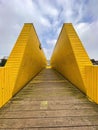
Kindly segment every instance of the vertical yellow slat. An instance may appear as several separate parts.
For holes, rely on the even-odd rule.
[[[96,68],[97,70],[96,69],[97,74],[96,81],[96,102],[98,105],[98,68]]]
[[[94,90],[93,85],[93,80],[92,80],[94,76],[93,71],[94,70],[92,65],[90,72],[91,70],[91,75],[90,79],[91,83],[91,90],[90,88],[91,97],[93,100],[93,95],[94,91],[93,88]]]
[[[11,96],[10,93],[10,79],[9,81],[10,78],[9,71],[7,67],[5,66],[3,70],[4,70],[3,73],[3,77],[2,75],[3,79],[3,104],[7,103],[5,102],[9,100]]]
[[[98,66],[91,65],[93,66],[86,66],[86,73],[85,71],[86,75],[86,80],[87,90],[87,94],[90,99],[96,103],[98,103]]]
[[[3,67],[0,67],[0,108],[3,104],[3,93],[2,89],[3,85]]]

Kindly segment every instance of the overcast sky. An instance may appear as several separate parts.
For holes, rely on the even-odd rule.
[[[52,52],[59,34],[61,30],[63,23],[72,23],[78,34],[83,44],[87,51],[90,58],[94,58],[98,61],[98,0],[0,0],[0,58],[4,56],[8,56],[9,55],[22,28],[24,23],[33,23],[34,25],[45,53],[48,59],[50,58]]]

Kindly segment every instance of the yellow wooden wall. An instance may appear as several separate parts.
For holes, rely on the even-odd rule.
[[[86,72],[86,81],[87,91],[87,95],[90,99],[98,104],[98,66],[93,65],[91,66],[86,66],[85,70]]]
[[[24,26],[20,34],[12,51],[5,66],[4,67],[0,67],[0,107],[2,106],[15,94],[28,82],[38,73],[46,66],[46,59],[42,49],[40,49],[40,43],[37,35],[34,28],[33,24],[31,24],[27,23],[29,24],[24,24]]]
[[[83,46],[81,42],[72,25],[72,24],[68,23],[70,24],[64,24],[58,39],[52,55],[51,60],[51,66],[61,73],[63,75],[70,81],[75,85],[82,91],[85,93],[86,93],[85,76],[85,66],[88,65],[92,65],[92,64]]]

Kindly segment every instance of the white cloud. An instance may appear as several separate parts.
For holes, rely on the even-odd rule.
[[[47,59],[48,61],[51,57],[53,49],[43,48],[44,51]]]
[[[98,21],[90,23],[81,23],[77,25],[76,24],[76,29],[79,35],[81,40],[83,43],[83,44],[85,47],[91,59],[92,58],[98,59],[98,42],[97,44],[98,38],[98,29],[97,31],[98,25]]]
[[[51,2],[50,0],[42,0],[38,2],[36,2],[39,6],[39,8],[44,15],[47,15],[53,18],[54,16],[55,18],[58,14],[58,11],[56,7],[55,9],[55,7]]]
[[[19,33],[22,28],[23,24],[27,22],[34,23],[35,28],[37,31],[38,36],[41,41],[47,56],[49,58],[52,53],[53,49],[61,29],[63,23],[69,22],[73,23],[73,24],[79,35],[81,40],[83,41],[83,43],[91,58],[95,57],[97,60],[98,58],[97,50],[98,46],[98,42],[97,44],[98,38],[98,16],[97,11],[98,13],[98,1],[94,0],[88,0],[90,1],[82,0],[78,0],[80,1],[74,0],[69,0],[71,1],[65,0],[54,0],[56,1],[50,0],[9,0],[8,2],[5,0],[0,0],[0,55],[8,55],[12,48],[16,40]]]
[[[52,40],[49,39],[46,41],[48,45],[56,46],[55,45],[57,40],[56,39],[52,39]]]
[[[40,20],[39,18],[41,25],[42,23],[42,26],[46,27],[50,27],[51,25],[48,19],[44,18],[45,17],[40,17]]]

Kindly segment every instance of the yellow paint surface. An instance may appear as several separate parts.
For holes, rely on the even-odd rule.
[[[41,101],[40,105],[40,109],[47,109],[48,107],[48,101]]]
[[[98,66],[97,66],[91,65],[93,66],[86,66],[85,70],[86,72],[86,79],[87,93],[88,98],[93,101],[97,103],[98,105]]]
[[[82,44],[73,27],[72,24],[64,24],[58,39],[52,55],[51,60],[51,66],[58,71],[63,75],[70,81],[75,85],[82,91],[85,93],[86,93],[85,78],[85,66],[88,65],[92,65],[92,64]]]
[[[23,87],[24,87],[26,83],[30,81],[35,75],[41,71],[41,69],[45,68],[46,66],[46,59],[42,49],[40,47],[40,43],[37,35],[34,28],[33,24],[24,24],[24,26],[20,34],[12,51],[5,66],[4,67],[0,67],[0,107],[1,107],[15,94]]]

